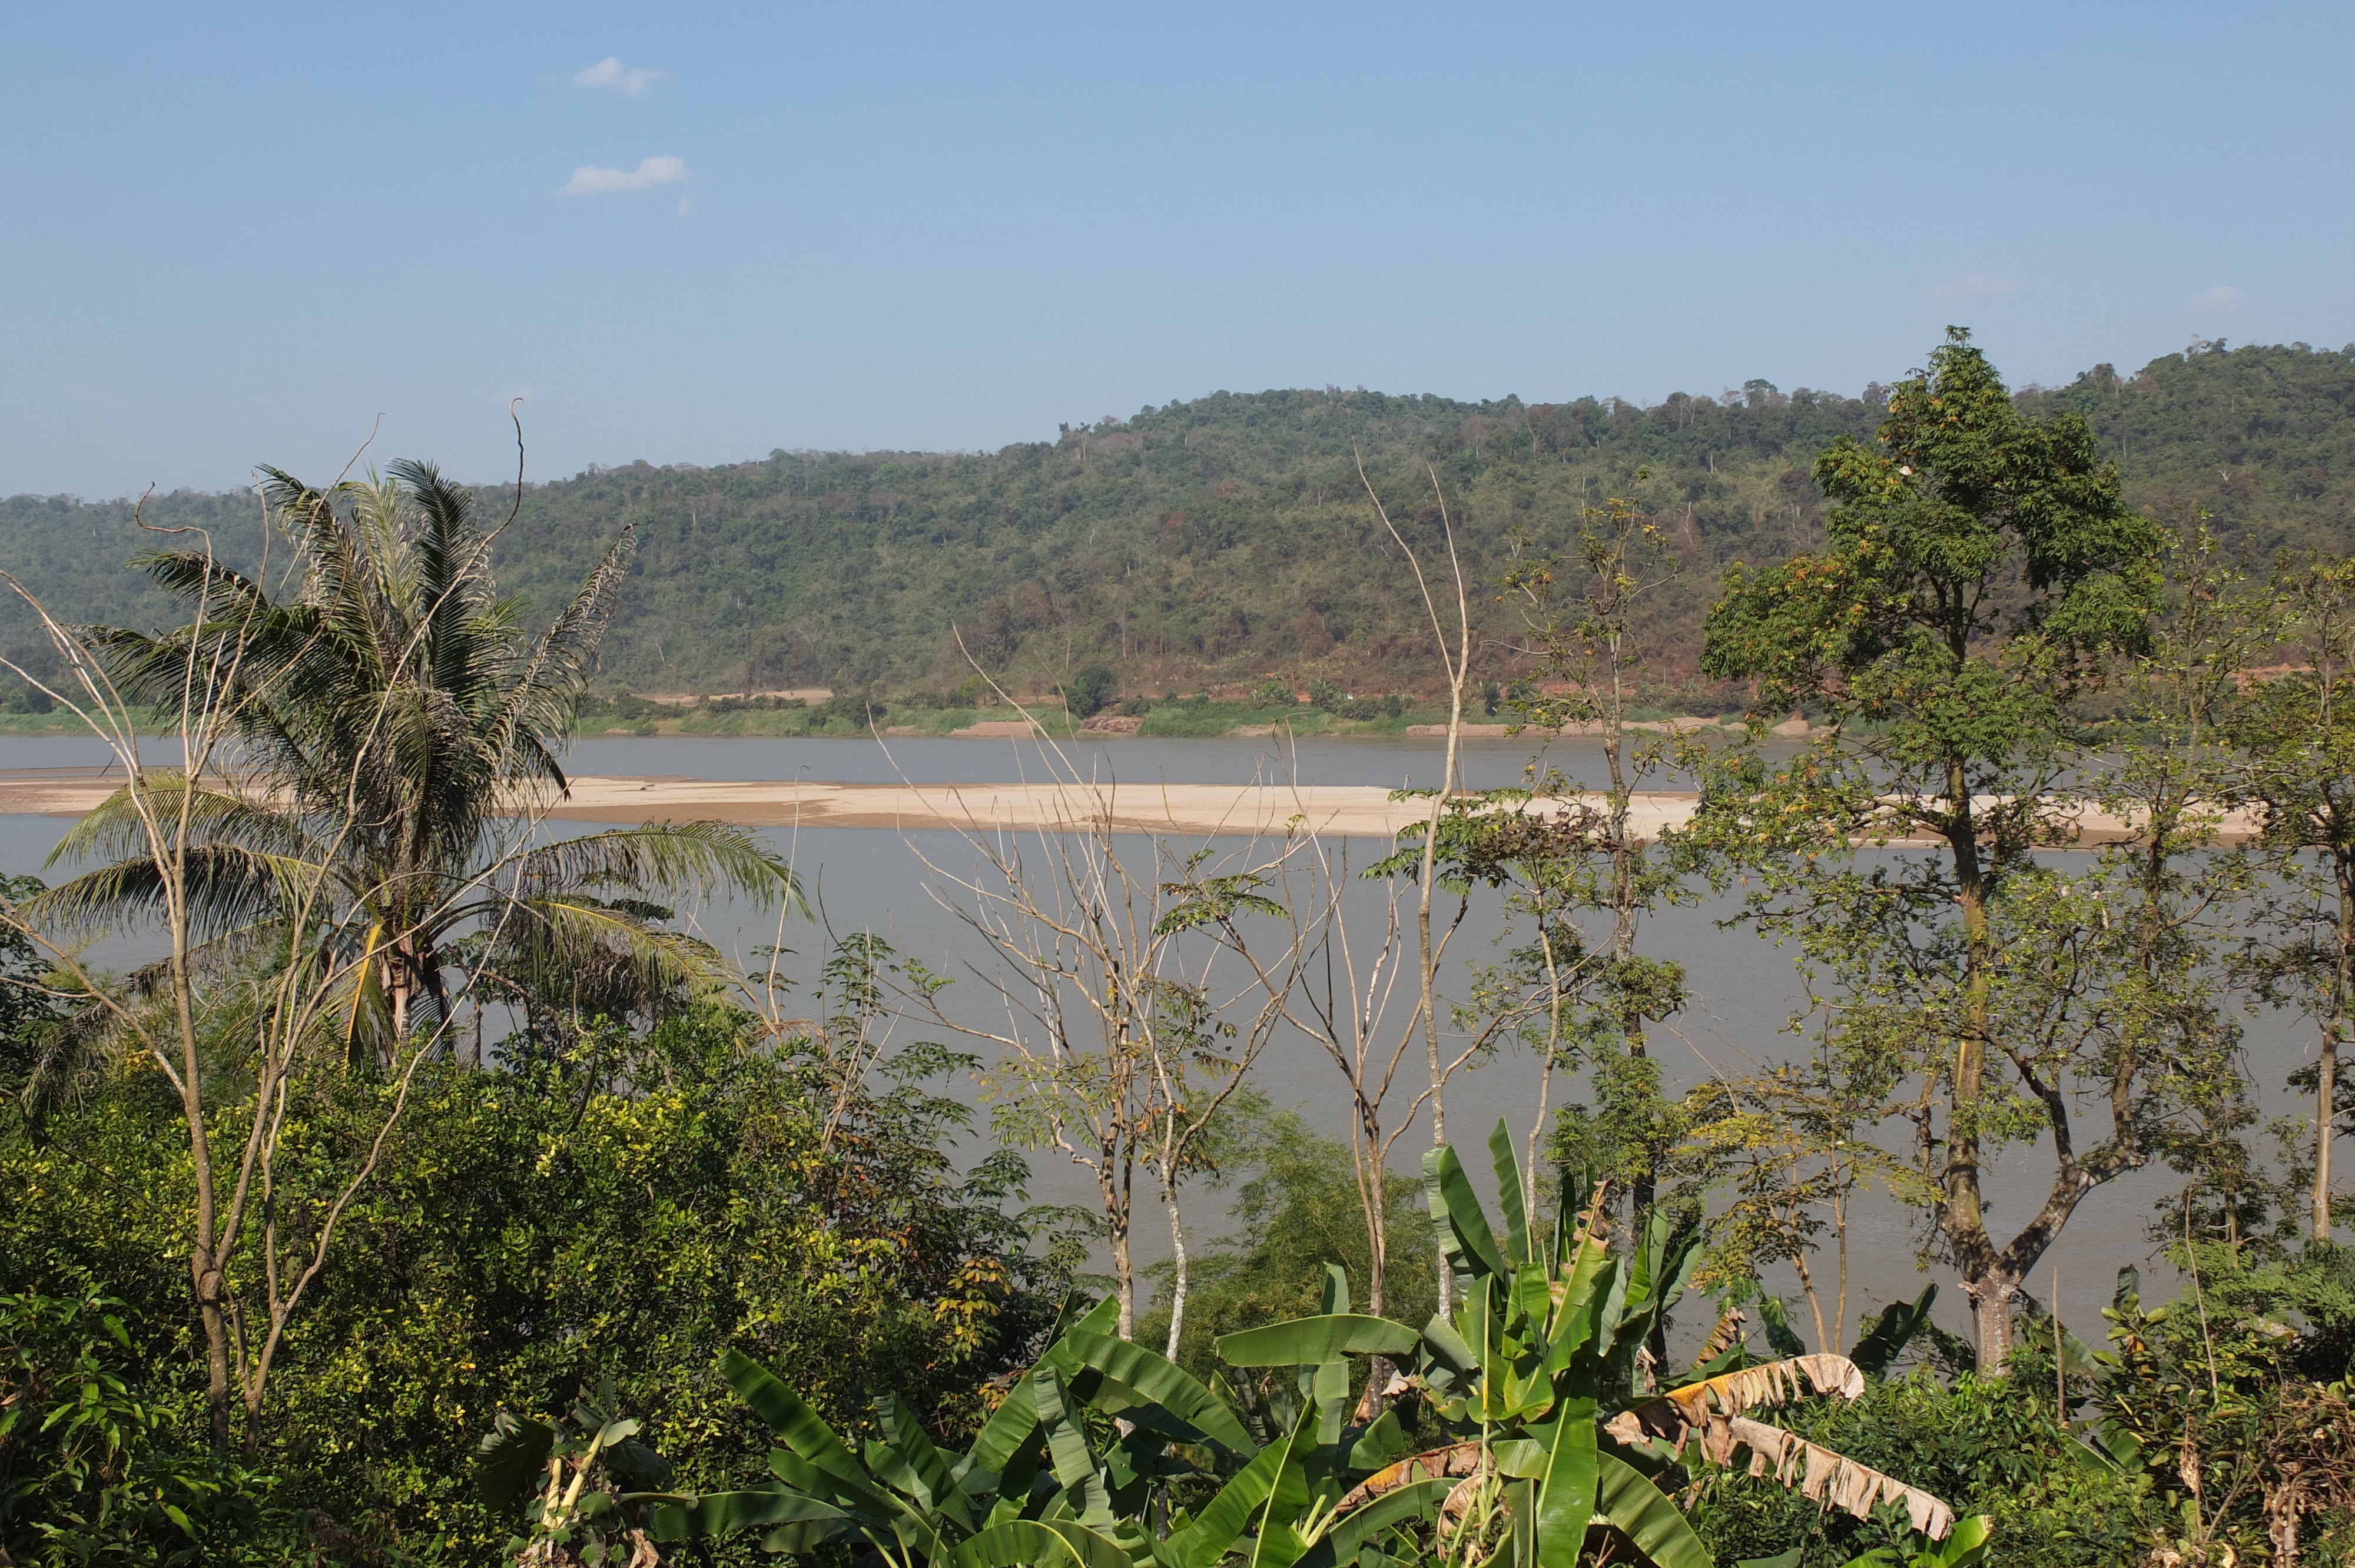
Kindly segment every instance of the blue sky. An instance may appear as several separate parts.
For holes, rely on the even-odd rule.
[[[2100,359],[2132,368],[2197,336],[2336,346],[2355,337],[2355,5],[16,5],[0,26],[12,66],[0,123],[0,494],[233,485],[258,461],[332,472],[383,416],[375,454],[431,456],[464,478],[493,478],[512,462],[503,404],[519,395],[538,478],[600,462],[730,462],[781,448],[986,448],[1211,390],[1333,384],[1471,397],[1716,392],[1751,378],[1850,390],[1915,366],[1948,321],[1970,323],[2014,382],[2062,379]]]

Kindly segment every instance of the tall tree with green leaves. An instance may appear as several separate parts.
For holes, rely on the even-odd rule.
[[[1564,690],[1517,705],[1526,724],[1600,738],[1604,768],[1602,790],[1584,800],[1585,860],[1561,860],[1559,895],[1608,928],[1587,935],[1581,944],[1603,959],[1593,969],[1583,1033],[1605,1118],[1632,1130],[1632,1198],[1639,1213],[1652,1208],[1673,1122],[1647,1044],[1646,1026],[1675,1015],[1685,1004],[1683,966],[1640,953],[1636,938],[1645,914],[1691,899],[1686,871],[1662,846],[1644,842],[1632,820],[1636,793],[1696,761],[1688,740],[1636,724],[1632,711],[1648,677],[1653,605],[1681,576],[1681,566],[1662,528],[1631,497],[1613,496],[1600,507],[1582,507],[1572,552],[1561,561],[1524,554],[1506,577],[1508,595],[1520,603],[1529,652]]]
[[[2246,787],[2259,809],[2265,867],[2279,893],[2269,901],[2250,956],[2265,992],[2307,1012],[2320,1025],[2308,1227],[2312,1239],[2328,1242],[2332,1233],[2333,1140],[2343,1054],[2355,1041],[2355,561],[2311,554],[2284,559],[2275,578],[2275,601],[2290,667],[2253,684],[2234,716],[2233,737],[2243,750]]]
[[[2248,795],[2231,729],[2242,694],[2276,634],[2266,597],[2220,545],[2202,516],[2173,541],[2165,603],[2147,654],[2124,665],[2114,686],[2117,716],[2095,735],[2081,794],[2103,814],[2097,882],[2108,903],[2098,927],[2109,972],[2101,999],[2109,1044],[2097,1086],[2113,1126],[2188,1179],[2187,1202],[2204,1192],[2226,1234],[2264,1210],[2266,1185],[2242,1138],[2256,1118],[2248,1091],[2226,960],[2245,926],[2256,884],[2250,857],[2228,832]]]
[[[2010,1341],[2009,1304],[2031,1266],[2088,1191],[2139,1160],[2122,1146],[2077,1153],[2071,1140],[2066,1097],[2048,1077],[2060,991],[2007,998],[2003,986],[2052,962],[2051,948],[2006,950],[2005,898],[2032,891],[2009,939],[2044,942],[2086,913],[2067,889],[2037,885],[2031,852],[2068,833],[2055,789],[2076,760],[2067,705],[2115,659],[2145,651],[2159,604],[2164,530],[2121,502],[2118,477],[2082,418],[2024,418],[1984,355],[1955,327],[1923,372],[1894,387],[1874,446],[1842,438],[1817,460],[1815,482],[1833,502],[1825,546],[1764,571],[1734,570],[1708,622],[1703,668],[1719,678],[1755,681],[1760,714],[1807,707],[1835,718],[1838,736],[1707,802],[1717,842],[1768,869],[1761,906],[1869,988],[1883,1012],[1910,1013],[1919,1044],[1917,1132],[1936,1183],[1932,1218],[1977,1313],[1982,1365],[1999,1369]],[[2046,1200],[2008,1244],[1987,1230],[1982,1169],[1992,1144],[2040,1134],[2055,1139],[2056,1177]],[[1930,852],[1857,860],[1859,843],[1926,844]]]

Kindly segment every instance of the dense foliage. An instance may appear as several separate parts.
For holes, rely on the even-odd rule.
[[[608,1383],[657,1429],[684,1484],[712,1488],[748,1478],[765,1450],[714,1371],[728,1346],[797,1366],[808,1398],[839,1420],[887,1388],[951,1427],[978,1414],[983,1383],[1044,1326],[1061,1288],[1006,1208],[1024,1177],[1019,1160],[1000,1154],[959,1175],[947,1160],[965,1114],[935,1083],[961,1062],[920,1050],[886,1061],[880,1086],[828,1124],[837,1083],[811,1039],[767,1036],[745,1015],[706,1011],[634,1040],[610,1030],[568,1039],[559,1050],[507,1050],[512,1070],[433,1069],[401,1128],[384,1180],[356,1208],[312,1316],[293,1335],[258,1436],[238,1465],[270,1531],[407,1561],[484,1562],[509,1528],[477,1501],[469,1474],[474,1446],[495,1409],[560,1410]],[[76,1112],[38,1122],[0,1110],[0,1296],[48,1298],[63,1307],[17,1306],[10,1339],[39,1371],[35,1399],[63,1377],[138,1409],[126,1458],[135,1477],[207,1464],[203,1385],[187,1308],[186,1263],[158,1206],[188,1181],[176,1109],[152,1073],[133,1067],[105,1082]],[[302,1108],[302,1155],[324,1161],[368,1127],[382,1085],[360,1076],[324,1090]],[[27,1521],[92,1489],[49,1479],[0,1541],[21,1551]]]

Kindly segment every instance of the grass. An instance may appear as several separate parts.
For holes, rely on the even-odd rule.
[[[870,734],[866,724],[845,717],[821,719],[808,708],[741,708],[715,713],[705,705],[635,705],[636,712],[593,711],[583,713],[575,733],[581,737],[677,736],[774,738],[862,738]],[[1409,709],[1395,717],[1342,718],[1313,706],[1262,707],[1241,702],[1156,702],[1144,716],[1139,735],[1152,738],[1219,737],[1257,726],[1284,725],[1301,736],[1403,736],[1410,726],[1444,724],[1446,710],[1435,706]],[[887,704],[879,723],[884,729],[927,737],[944,736],[976,723],[1013,721],[1019,716],[1013,708],[910,708]],[[80,720],[61,710],[47,714],[0,712],[0,734],[29,736],[88,734]],[[1050,705],[1029,709],[1052,734],[1067,734],[1060,710]],[[1467,726],[1508,723],[1509,715],[1487,715],[1475,709],[1465,715]],[[1632,711],[1634,719],[1665,719],[1678,715],[1666,708]],[[143,733],[168,734],[163,727],[143,728]]]

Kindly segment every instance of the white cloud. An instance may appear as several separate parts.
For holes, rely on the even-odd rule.
[[[2197,308],[2208,311],[2228,310],[2239,304],[2243,297],[2239,288],[2229,285],[2217,285],[2202,291],[2193,297],[2192,303]]]
[[[682,196],[679,200],[677,210],[677,216],[683,218],[690,215],[692,208],[692,198],[688,196]]]
[[[1995,297],[2018,292],[2025,286],[2020,281],[1987,271],[1974,271],[1957,275],[1930,286],[1922,291],[1922,298],[1934,301],[1956,301]]]
[[[645,68],[624,68],[618,58],[609,56],[595,65],[576,74],[573,79],[577,85],[589,89],[612,89],[628,96],[643,96],[664,73]]]
[[[559,194],[569,196],[588,196],[641,190],[656,185],[678,182],[689,177],[684,159],[670,154],[645,157],[634,171],[593,165],[579,166]]]

